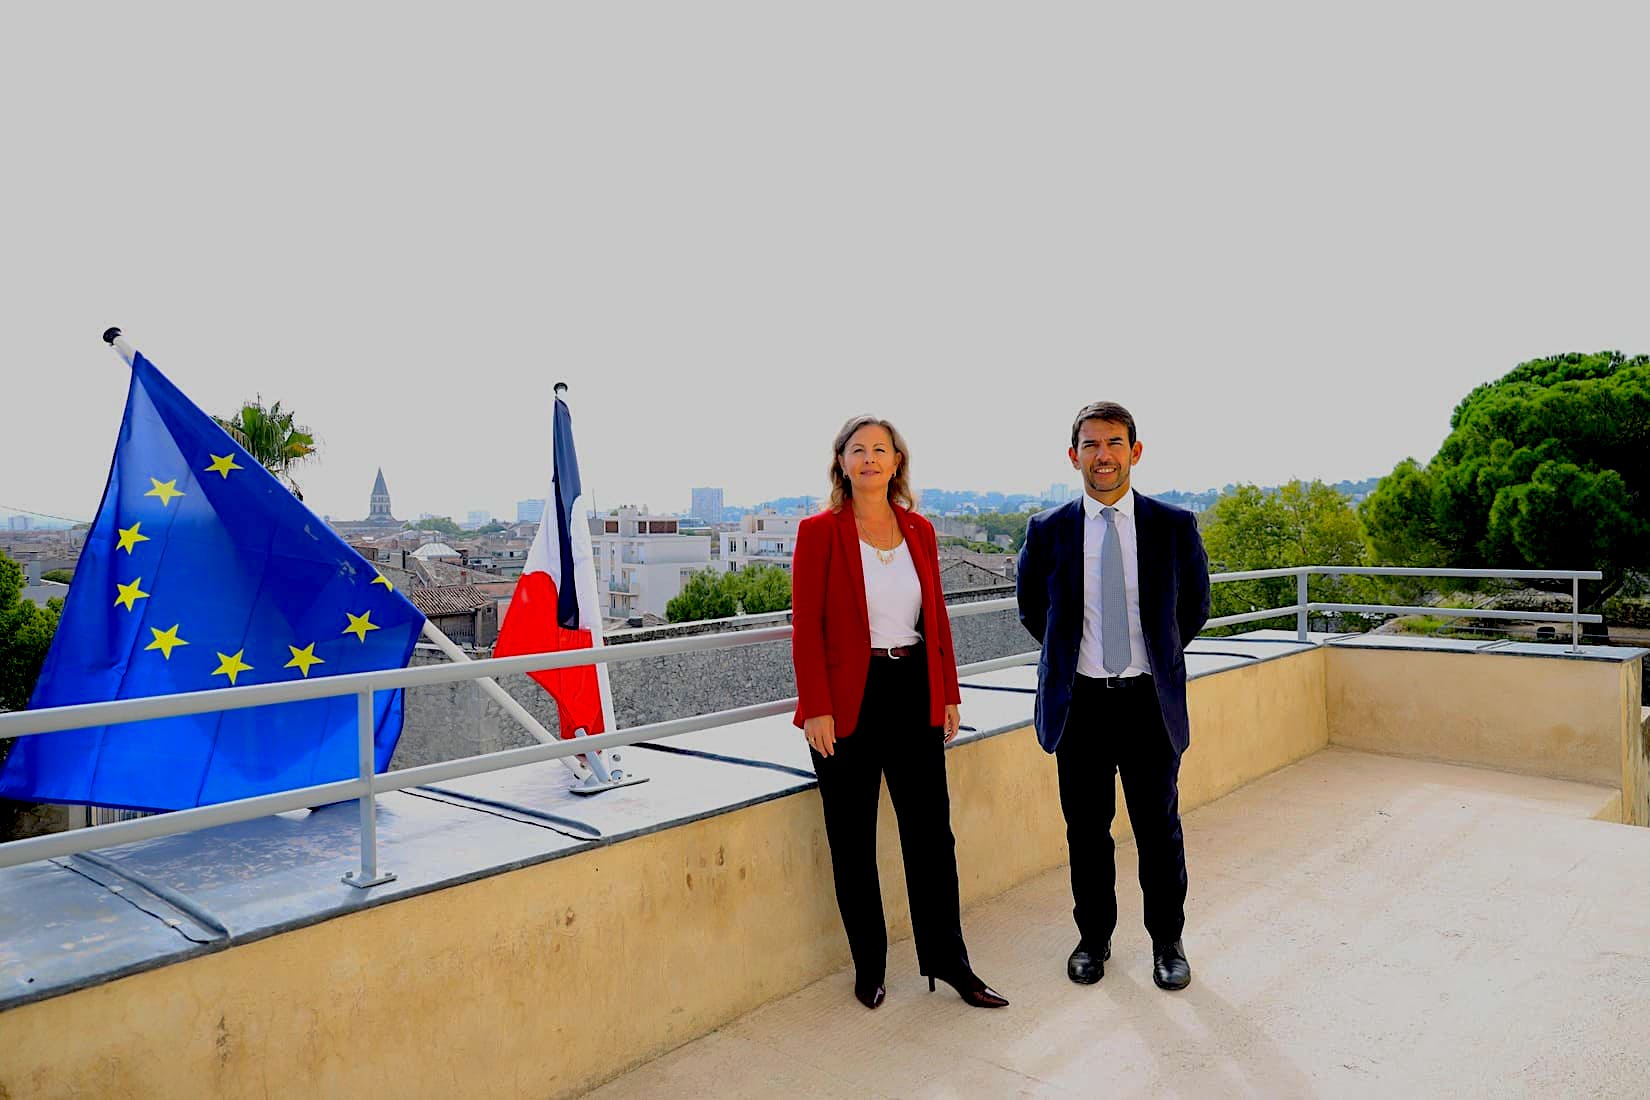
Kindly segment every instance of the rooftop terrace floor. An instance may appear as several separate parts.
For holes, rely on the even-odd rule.
[[[653,1096],[937,1097],[1026,1096],[1644,1096],[1650,1072],[1650,830],[1592,820],[1614,792],[1589,785],[1328,748],[1186,815],[1191,884],[1185,945],[1195,973],[1191,988],[1173,995],[1154,988],[1131,843],[1118,846],[1119,926],[1103,982],[1087,988],[1066,981],[1063,962],[1075,941],[1066,871],[1047,873],[964,913],[965,930],[977,970],[1014,1003],[1004,1011],[971,1010],[946,989],[928,995],[908,939],[891,948],[887,1002],[871,1013],[852,1000],[850,970],[837,973],[619,1077],[590,1095],[605,1100]]]

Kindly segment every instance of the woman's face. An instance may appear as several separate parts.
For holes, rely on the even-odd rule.
[[[849,438],[838,458],[839,464],[852,485],[854,495],[873,497],[886,495],[888,482],[899,470],[901,457],[895,448],[890,431],[880,425],[873,424],[862,427]]]

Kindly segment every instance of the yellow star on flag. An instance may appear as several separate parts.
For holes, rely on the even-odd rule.
[[[130,528],[118,529],[118,549],[124,550],[130,555],[138,542],[149,541],[149,536],[142,535],[139,531],[140,522],[135,522]]]
[[[234,462],[233,454],[221,455],[211,454],[212,462],[203,472],[219,472],[226,480],[231,470],[244,469]]]
[[[302,649],[289,644],[288,647],[292,654],[292,659],[284,667],[288,668],[297,667],[306,679],[311,666],[317,663],[325,663],[323,659],[315,656],[313,652],[315,643],[311,643]]]
[[[176,478],[166,482],[162,482],[154,477],[149,477],[154,487],[143,495],[147,497],[152,496],[159,497],[165,508],[173,497],[181,497],[184,493],[176,489]]]
[[[165,658],[169,660],[172,649],[178,646],[184,646],[190,644],[185,640],[178,637],[179,623],[165,631],[153,627],[149,628],[154,636],[154,640],[145,647],[145,651],[160,650]]]
[[[119,594],[114,602],[115,606],[124,605],[128,611],[133,610],[136,599],[148,598],[149,594],[140,590],[141,576],[129,584],[116,584]]]
[[[378,625],[370,623],[370,610],[358,616],[345,612],[349,619],[349,624],[341,633],[354,633],[364,645],[366,631],[379,629]]]
[[[380,572],[370,584],[376,585],[381,584],[391,591],[395,590],[393,584]]]
[[[226,655],[221,652],[217,653],[220,663],[217,669],[213,671],[212,675],[224,674],[228,676],[230,684],[235,685],[238,672],[250,670],[254,667],[242,661],[244,648],[233,655]]]

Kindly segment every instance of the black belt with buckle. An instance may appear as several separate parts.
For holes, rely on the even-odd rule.
[[[918,649],[918,645],[909,645],[884,648],[872,648],[870,652],[873,657],[879,657],[889,659],[901,659],[914,655]]]
[[[1147,673],[1129,677],[1116,676],[1090,677],[1078,673],[1078,679],[1096,687],[1109,690],[1133,688],[1151,683],[1151,678]]]

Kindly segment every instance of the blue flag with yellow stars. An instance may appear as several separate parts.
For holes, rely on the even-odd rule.
[[[139,354],[134,357],[128,400],[104,496],[72,580],[61,621],[32,697],[30,709],[276,682],[406,666],[423,625],[423,616],[407,599]],[[348,778],[357,774],[357,697],[337,697],[19,737],[0,772],[0,797],[149,810],[181,809]],[[375,695],[375,763],[387,769],[402,727],[401,691]]]

